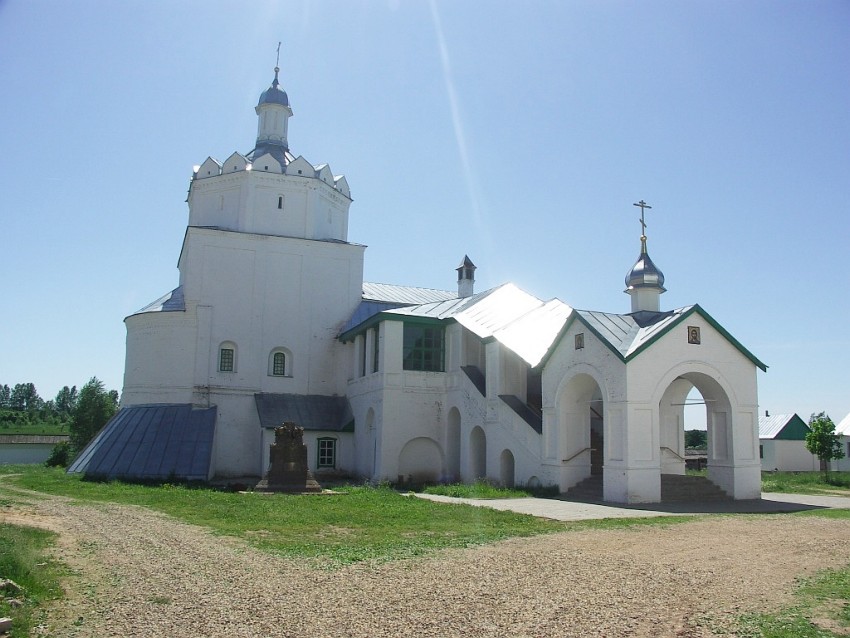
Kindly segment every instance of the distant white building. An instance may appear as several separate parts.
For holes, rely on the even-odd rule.
[[[820,460],[806,449],[805,439],[810,430],[807,424],[796,414],[784,415],[767,415],[759,417],[759,434],[760,452],[762,471],[818,471],[820,467]]]
[[[835,432],[840,435],[844,454],[844,458],[831,462],[830,469],[837,471],[850,471],[850,412],[836,426]]]
[[[249,154],[232,153],[223,163],[208,157],[193,174],[188,195],[189,220],[179,260],[179,284],[171,293],[126,318],[127,346],[122,410],[70,469],[100,476],[210,478],[258,477],[266,471],[274,427],[291,420],[303,426],[312,471],[350,474],[376,481],[473,481],[481,476],[506,485],[550,485],[564,491],[593,475],[602,475],[604,500],[625,503],[661,501],[661,475],[685,473],[684,403],[694,385],[704,397],[707,413],[709,478],[737,500],[761,496],[756,372],[767,368],[698,305],[661,311],[664,276],[649,257],[646,236],[642,234],[639,258],[625,278],[632,311],[623,314],[577,310],[557,299],[543,301],[509,283],[481,292],[474,291],[475,265],[466,256],[457,268],[457,290],[445,291],[363,282],[364,246],[348,240],[350,193],[346,179],[289,151],[288,122],[293,113],[276,71],[274,81],[258,100],[258,139]]]

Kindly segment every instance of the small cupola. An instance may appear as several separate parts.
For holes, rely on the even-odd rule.
[[[464,298],[474,295],[474,275],[476,267],[467,255],[465,255],[460,265],[456,268],[458,275],[458,298]]]
[[[255,109],[258,119],[257,137],[254,150],[248,156],[252,158],[259,157],[267,153],[271,155],[282,167],[286,165],[286,153],[289,149],[288,142],[288,120],[293,114],[286,92],[280,87],[279,76],[280,69],[278,65],[274,69],[274,79],[270,87],[262,93]]]
[[[642,228],[641,243],[641,251],[638,259],[625,278],[626,288],[625,292],[632,297],[631,312],[648,311],[656,312],[660,311],[660,295],[666,291],[663,285],[665,280],[663,273],[652,261],[647,251],[647,238],[645,233],[646,225],[644,219],[644,209],[652,208],[642,200],[634,205],[641,207],[641,224]]]

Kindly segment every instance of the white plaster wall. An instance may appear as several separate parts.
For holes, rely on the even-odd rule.
[[[563,492],[590,475],[590,402],[592,389],[589,381],[575,378],[579,375],[591,379],[602,395],[604,408],[603,422],[605,481],[615,474],[614,466],[624,465],[624,452],[627,447],[625,421],[617,416],[622,413],[625,396],[625,365],[615,354],[579,322],[574,322],[560,340],[543,369],[542,379],[543,409],[543,432],[542,441],[544,465],[541,469],[541,481],[544,485],[557,484]],[[584,348],[575,349],[575,335],[584,333]],[[579,396],[573,396],[576,382],[588,385]],[[564,422],[567,417],[573,425]]]
[[[764,439],[759,441],[763,451],[763,457],[761,461],[761,470],[766,471],[819,471],[820,463],[816,456],[806,450],[804,441],[796,441]]]
[[[629,451],[630,463],[635,467],[659,467],[661,450],[656,446],[659,436],[657,428],[659,404],[667,388],[680,376],[685,376],[696,385],[709,403],[709,478],[737,499],[759,498],[760,492],[760,465],[758,451],[756,366],[700,316],[694,314],[664,335],[648,349],[630,361],[627,367],[630,439],[633,444]],[[701,345],[688,344],[687,326],[698,326],[701,330]],[[642,487],[636,484],[630,494],[655,492],[654,481]],[[701,378],[706,388],[699,386]]]
[[[127,332],[124,382],[121,400],[122,406],[150,403],[186,403],[192,400],[197,322],[193,307],[184,312],[156,312],[132,315],[125,319]]]
[[[320,179],[310,176],[280,174],[258,170],[242,170],[235,172],[225,172],[218,176],[192,180],[188,201],[190,209],[188,226],[212,226],[242,232],[314,239],[328,239],[347,241],[350,198]],[[280,195],[284,198],[282,210],[277,207]]]
[[[200,304],[211,309],[207,351],[198,354],[206,359],[207,365],[198,371],[197,385],[210,383],[251,389],[255,391],[336,394],[344,392],[346,378],[344,346],[335,339],[340,329],[359,302],[362,282],[363,246],[190,228],[187,234],[180,264],[181,278],[187,303]],[[291,377],[274,377],[269,375],[268,363],[270,352],[276,348],[286,348],[291,354]],[[236,370],[232,373],[218,373],[218,349],[225,340],[237,345]]]

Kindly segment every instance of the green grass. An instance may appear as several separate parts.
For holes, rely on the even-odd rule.
[[[15,422],[0,422],[0,435],[69,435],[69,429],[68,422],[56,422],[44,421],[30,422],[23,420]]]
[[[472,484],[461,484],[457,483],[453,484],[428,486],[421,491],[427,494],[441,495],[459,498],[491,499],[521,498],[530,496],[529,492],[525,490],[504,488],[495,486],[486,481],[480,480]]]
[[[242,494],[177,486],[147,486],[115,482],[103,483],[84,481],[59,470],[33,466],[6,466],[0,473],[21,473],[2,481],[43,492],[68,496],[83,501],[114,502],[144,506],[170,515],[187,522],[207,527],[215,533],[243,538],[258,548],[287,556],[312,559],[319,564],[336,565],[368,560],[391,560],[421,555],[444,547],[465,547],[517,536],[526,536],[564,530],[564,524],[523,515],[470,506],[441,504],[398,493],[390,489],[359,486],[341,488],[340,493],[331,495],[268,495],[257,493]]]
[[[7,593],[4,598],[0,591],[0,616],[12,618],[13,622],[11,638],[20,638],[29,636],[31,631],[37,624],[44,604],[61,599],[63,594],[59,579],[64,572],[64,567],[50,558],[48,552],[55,537],[53,533],[35,528],[15,526],[3,523],[0,526],[0,578],[12,580],[23,589],[20,594]],[[10,599],[17,599],[23,605],[17,606],[10,604]]]
[[[834,638],[847,635],[850,628],[850,567],[825,570],[812,578],[801,581],[795,594],[797,604],[774,614],[755,614],[742,617],[741,623],[745,636],[758,636],[766,638]]]
[[[690,518],[615,519],[566,523],[480,507],[442,504],[398,493],[386,487],[355,486],[340,488],[340,493],[332,495],[266,495],[258,493],[240,494],[170,485],[148,486],[116,482],[102,483],[85,481],[54,468],[20,466],[0,466],[0,475],[7,474],[0,482],[0,494],[5,483],[46,493],[69,496],[85,502],[112,502],[142,506],[165,513],[186,522],[207,527],[214,533],[242,538],[260,549],[288,557],[308,559],[313,565],[331,567],[362,561],[385,561],[414,557],[445,548],[469,546],[488,543],[511,537],[521,537],[568,530],[598,529],[673,524]]]
[[[825,481],[822,472],[762,472],[762,491],[770,492],[797,493],[815,495],[843,495],[850,496],[850,472],[829,472],[829,482]]]

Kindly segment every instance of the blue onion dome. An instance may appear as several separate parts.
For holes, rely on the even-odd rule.
[[[278,79],[279,67],[275,67],[275,77],[270,87],[261,94],[258,104],[258,106],[265,104],[279,104],[285,106],[289,106],[288,96],[287,96],[286,92],[279,88],[280,84]]]
[[[664,276],[660,269],[658,269],[649,257],[646,247],[646,238],[642,236],[642,244],[641,253],[635,264],[626,276],[625,281],[626,285],[629,289],[643,287],[654,287],[663,289],[664,280]]]

